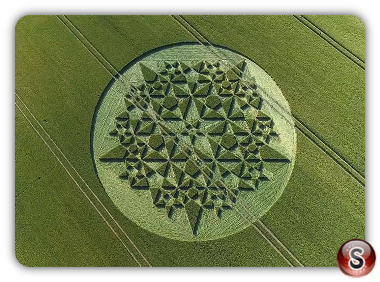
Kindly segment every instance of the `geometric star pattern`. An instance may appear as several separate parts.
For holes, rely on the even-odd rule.
[[[151,195],[153,204],[158,208],[165,209],[170,219],[177,209],[185,209],[189,223],[195,236],[205,208],[213,210],[217,218],[222,217],[224,211],[233,209],[241,192],[254,192],[262,181],[271,181],[273,174],[265,165],[270,162],[284,163],[290,161],[269,145],[273,139],[278,138],[272,118],[262,111],[262,99],[257,92],[253,77],[249,80],[243,78],[247,62],[243,61],[226,70],[221,68],[221,62],[198,61],[200,62],[165,61],[159,71],[155,71],[142,63],[138,63],[145,82],[132,86],[130,91],[124,96],[125,110],[115,118],[115,127],[109,134],[119,139],[119,144],[102,156],[100,160],[106,162],[125,162],[125,170],[119,177],[128,182],[131,189],[144,190]]]

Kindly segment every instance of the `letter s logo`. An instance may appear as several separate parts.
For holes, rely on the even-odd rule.
[[[360,255],[361,255],[365,252],[364,251],[362,248],[358,247],[355,247],[351,249],[349,254],[350,258],[349,263],[350,268],[354,270],[359,270],[364,267],[365,263],[365,260]],[[359,255],[357,255],[358,252]]]

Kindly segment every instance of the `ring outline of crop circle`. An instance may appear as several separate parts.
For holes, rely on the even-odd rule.
[[[95,162],[94,145],[94,139],[95,125],[99,109],[103,103],[103,101],[109,91],[120,76],[120,74],[123,75],[132,67],[151,55],[159,52],[163,50],[169,49],[173,47],[188,45],[193,46],[201,46],[201,44],[190,42],[185,42],[183,43],[177,43],[158,47],[143,54],[137,57],[131,61],[121,70],[118,73],[115,77],[110,80],[103,92],[99,98],[94,111],[92,119],[90,139],[90,147],[93,165],[96,173],[99,180],[103,186],[103,183],[99,177],[98,170]],[[294,132],[294,144],[291,163],[291,167],[288,179],[286,179],[286,185],[289,180],[292,171],[294,166],[295,157],[296,141],[296,136]],[[214,45],[217,47],[229,51],[249,60],[249,61],[253,63],[266,73],[263,69],[249,58],[235,51],[225,47]],[[277,201],[279,197],[270,205],[269,209]],[[282,193],[286,186],[284,183],[281,193]],[[290,113],[289,107],[286,102],[287,109]],[[294,123],[292,127],[294,131],[294,125]],[[284,97],[282,98],[286,101]],[[216,239],[215,237],[211,239]],[[204,240],[209,240],[208,238]]]

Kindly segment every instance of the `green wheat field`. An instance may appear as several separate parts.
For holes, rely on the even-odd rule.
[[[25,16],[18,21],[15,30],[15,252],[18,262],[26,266],[127,266],[131,267],[208,266],[301,267],[335,267],[337,250],[349,239],[365,239],[365,32],[363,23],[356,16]]]

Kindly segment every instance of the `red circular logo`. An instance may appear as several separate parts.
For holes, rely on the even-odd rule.
[[[375,252],[371,245],[365,241],[358,239],[354,239],[346,242],[341,246],[339,250],[337,255],[337,259],[338,265],[342,272],[347,275],[357,277],[364,276],[371,272],[375,264],[376,257]]]

